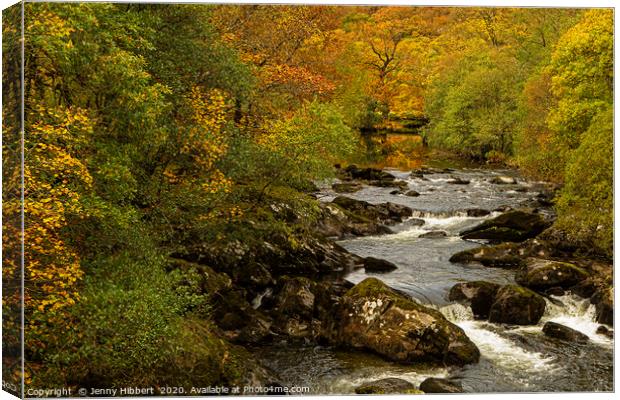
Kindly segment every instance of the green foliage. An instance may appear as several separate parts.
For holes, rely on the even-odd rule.
[[[512,133],[517,122],[516,91],[518,87],[518,66],[510,60],[504,60],[494,53],[470,55],[458,61],[452,69],[431,89],[427,104],[427,113],[431,121],[426,132],[430,144],[447,148],[474,158],[486,159],[489,153],[496,154],[510,154],[512,149]]]
[[[243,155],[234,155],[234,160],[244,160],[244,182],[250,182],[258,188],[258,200],[262,199],[268,189],[272,187],[287,186],[299,189],[308,189],[312,181],[326,178],[333,175],[333,164],[348,156],[354,150],[355,137],[353,131],[344,123],[343,118],[335,106],[316,101],[306,104],[291,117],[273,122],[256,142],[248,143],[247,140],[241,150]]]
[[[613,162],[614,158],[613,149],[613,109],[611,107],[595,116],[587,131],[583,134],[580,145],[571,155],[566,168],[565,179],[566,183],[561,192],[557,205],[559,216],[558,227],[568,232],[578,239],[582,240],[603,254],[613,255],[613,224],[614,220],[613,185]]]
[[[549,126],[572,150],[579,146],[581,135],[587,131],[593,118],[613,103],[613,10],[593,10],[584,14],[583,18],[560,39],[553,54],[550,66],[551,76],[551,91],[558,100],[557,106],[552,109],[548,117]]]

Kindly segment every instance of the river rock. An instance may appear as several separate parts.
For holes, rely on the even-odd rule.
[[[584,280],[588,277],[588,273],[582,269],[570,263],[534,258],[528,258],[525,263],[525,266],[516,274],[515,279],[518,284],[537,290],[542,291],[554,287],[561,287],[566,289]]]
[[[369,382],[368,382],[354,389],[356,394],[412,394],[416,392],[415,386],[410,382],[403,379],[395,378],[387,378]]]
[[[443,231],[430,231],[418,236],[421,238],[440,238],[445,237],[447,236],[447,232]]]
[[[379,204],[372,204],[365,201],[357,200],[342,196],[337,196],[332,202],[343,209],[355,214],[360,217],[368,219],[372,221],[389,224],[399,223],[403,221],[403,218],[412,216],[412,209],[406,206],[388,202]]]
[[[522,265],[523,261],[520,247],[516,244],[512,243],[504,243],[493,246],[485,246],[467,250],[456,253],[450,257],[449,261],[455,263],[461,263],[465,264],[474,263],[479,263],[487,267],[506,268],[517,268]]]
[[[495,184],[516,184],[518,183],[516,179],[512,177],[504,176],[496,176],[489,180],[490,183]]]
[[[382,187],[396,187],[402,189],[400,190],[404,190],[408,188],[408,184],[406,181],[389,179],[387,180],[375,180],[367,181],[367,184],[371,186]]]
[[[608,329],[606,326],[602,325],[597,328],[596,333],[603,336],[613,339],[614,335],[613,330]]]
[[[450,301],[455,301],[467,303],[469,304],[476,319],[485,319],[489,317],[490,309],[500,285],[494,283],[483,281],[473,281],[471,282],[458,283],[451,288],[448,297]]]
[[[494,242],[522,242],[539,234],[550,225],[540,214],[518,210],[513,210],[487,221],[473,228],[461,232],[461,237],[466,240],[471,239],[485,239]]]
[[[555,338],[566,341],[584,343],[589,341],[589,337],[581,332],[557,323],[549,321],[550,322],[546,322],[542,329],[543,333],[547,336]]]
[[[390,262],[385,260],[372,257],[365,257],[363,264],[366,272],[375,273],[381,273],[390,272],[397,269],[396,265]]]
[[[358,183],[348,182],[344,182],[342,183],[336,183],[332,184],[332,188],[335,192],[340,193],[351,193],[356,192],[362,189],[363,187],[362,185]]]
[[[471,209],[467,209],[466,212],[468,217],[481,217],[489,215],[491,213],[489,210],[473,208]]]
[[[326,237],[334,237],[340,239],[346,238],[348,236],[363,236],[388,234],[393,233],[391,229],[378,221],[374,221],[357,213],[346,210],[334,203],[318,203],[322,212],[314,227],[316,231]]]
[[[449,380],[441,378],[435,378],[431,377],[424,380],[420,385],[420,390],[426,393],[463,393],[463,388],[459,383],[453,382]]]
[[[335,341],[341,345],[358,349],[370,350],[393,361],[404,363],[412,363],[424,361],[436,362],[448,365],[461,365],[479,361],[480,353],[475,344],[467,337],[462,329],[448,321],[439,311],[424,306],[390,288],[378,279],[369,277],[352,288],[343,296],[340,311],[334,316],[336,323]]]
[[[595,304],[596,310],[596,321],[600,323],[608,325],[613,326],[613,316],[614,312],[613,299],[613,289],[610,285],[610,287],[603,287],[598,289],[591,298],[591,302]]]
[[[420,196],[420,193],[414,190],[410,190],[406,192],[405,195],[411,197],[416,197]]]
[[[280,313],[291,316],[296,315],[308,318],[313,315],[315,296],[312,290],[314,283],[308,279],[303,277],[286,278],[286,277],[281,279],[284,283],[276,296],[277,308]]]
[[[404,194],[402,190],[396,189],[398,190],[394,190],[389,193],[392,195],[397,195]]]
[[[379,169],[371,168],[359,168],[355,165],[350,165],[344,168],[344,172],[353,179],[359,180],[372,181],[383,181],[394,180],[397,178],[395,176],[389,173]]]
[[[453,177],[452,179],[447,181],[446,183],[448,184],[459,185],[467,185],[471,182],[469,180],[465,180],[459,177]]]
[[[517,285],[505,285],[498,290],[489,312],[489,321],[491,322],[521,325],[536,325],[544,313],[546,305],[545,301],[543,297],[528,289]]]

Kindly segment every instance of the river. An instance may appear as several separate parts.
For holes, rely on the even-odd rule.
[[[387,170],[399,179],[406,180],[410,188],[421,193],[418,197],[389,194],[394,188],[368,187],[346,196],[374,203],[391,202],[406,205],[415,210],[414,217],[424,219],[425,225],[413,226],[406,221],[394,227],[396,234],[355,238],[338,242],[346,249],[363,257],[372,256],[396,263],[398,270],[382,274],[366,274],[363,269],[350,273],[345,279],[357,283],[370,276],[377,277],[390,286],[405,292],[423,304],[439,309],[450,321],[461,327],[482,352],[480,362],[472,365],[446,368],[422,364],[399,365],[365,353],[308,345],[275,344],[258,350],[265,364],[279,374],[281,383],[288,386],[308,386],[313,394],[351,394],[356,386],[372,380],[391,377],[401,378],[418,385],[427,377],[445,377],[460,383],[466,392],[520,392],[613,391],[613,340],[595,333],[598,324],[594,322],[594,308],[587,300],[568,294],[548,300],[545,314],[537,326],[516,327],[474,320],[470,308],[447,301],[448,290],[457,282],[483,280],[502,284],[514,282],[514,271],[451,263],[447,260],[456,252],[481,245],[459,239],[458,233],[500,213],[496,211],[485,217],[468,217],[464,210],[474,208],[492,211],[504,206],[518,206],[536,195],[537,186],[518,177],[519,185],[494,185],[488,180],[497,175],[516,175],[514,171],[481,169],[461,169],[445,173],[425,175],[428,180],[410,179],[407,171]],[[586,344],[573,344],[548,338],[542,334],[542,327],[546,321],[555,321],[587,334],[591,340]],[[447,236],[438,238],[419,238],[422,233],[437,230],[447,231]],[[454,176],[470,181],[469,185],[455,185],[447,183]],[[322,193],[322,200],[331,201],[336,194],[326,187]]]

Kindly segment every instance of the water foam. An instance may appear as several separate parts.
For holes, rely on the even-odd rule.
[[[596,333],[596,331],[600,324],[596,322],[596,307],[587,299],[583,299],[574,295],[569,294],[562,296],[552,296],[553,299],[559,301],[561,304],[555,304],[548,300],[545,314],[541,320],[541,324],[550,321],[558,323],[569,327],[587,335],[592,341],[603,344],[613,345],[613,340]]]
[[[542,354],[535,352],[529,352],[524,349],[513,342],[488,329],[492,325],[483,321],[475,321],[470,308],[460,304],[456,303],[439,308],[443,315],[450,321],[463,329],[468,337],[474,342],[481,352],[482,356],[505,368],[520,368],[536,370],[537,368],[548,367],[550,360],[545,358]]]

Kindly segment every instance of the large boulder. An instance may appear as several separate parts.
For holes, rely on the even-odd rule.
[[[516,275],[515,279],[518,284],[540,291],[555,287],[561,287],[566,289],[579,283],[587,278],[589,274],[584,270],[570,263],[534,258],[528,258],[524,266]]]
[[[426,393],[463,393],[463,389],[461,385],[446,379],[440,378],[428,378],[420,384],[420,390]]]
[[[426,361],[452,365],[461,365],[479,361],[480,353],[475,344],[467,337],[462,329],[448,321],[439,311],[421,305],[410,298],[391,289],[378,279],[368,278],[352,288],[342,297],[340,311],[334,315],[335,325],[334,339],[337,344],[353,348],[369,350],[396,362],[411,363]]]
[[[489,315],[490,309],[500,285],[494,283],[483,281],[474,281],[470,282],[459,283],[453,286],[449,292],[449,300],[461,302],[469,304],[476,319],[486,319]]]
[[[461,232],[462,239],[485,239],[494,242],[522,242],[539,234],[551,224],[544,219],[542,215],[522,210],[509,211],[495,218],[488,220],[473,228]]]
[[[389,261],[372,257],[365,257],[363,264],[366,272],[375,273],[379,273],[390,272],[396,270],[397,266]]]
[[[449,261],[455,263],[469,264],[472,263],[479,263],[487,267],[508,268],[517,268],[522,265],[523,261],[521,251],[518,245],[511,243],[505,243],[493,246],[485,246],[467,250],[456,253],[450,257]]]
[[[543,297],[528,289],[517,285],[505,285],[498,290],[489,312],[489,321],[491,322],[521,325],[533,325],[537,324],[543,315],[545,310],[546,304]]]
[[[395,378],[387,378],[365,383],[355,389],[355,394],[412,394],[418,392],[413,384],[403,379]]]
[[[582,333],[573,329],[557,323],[549,321],[545,323],[542,330],[545,335],[551,337],[566,341],[584,343],[589,341],[589,337]]]

